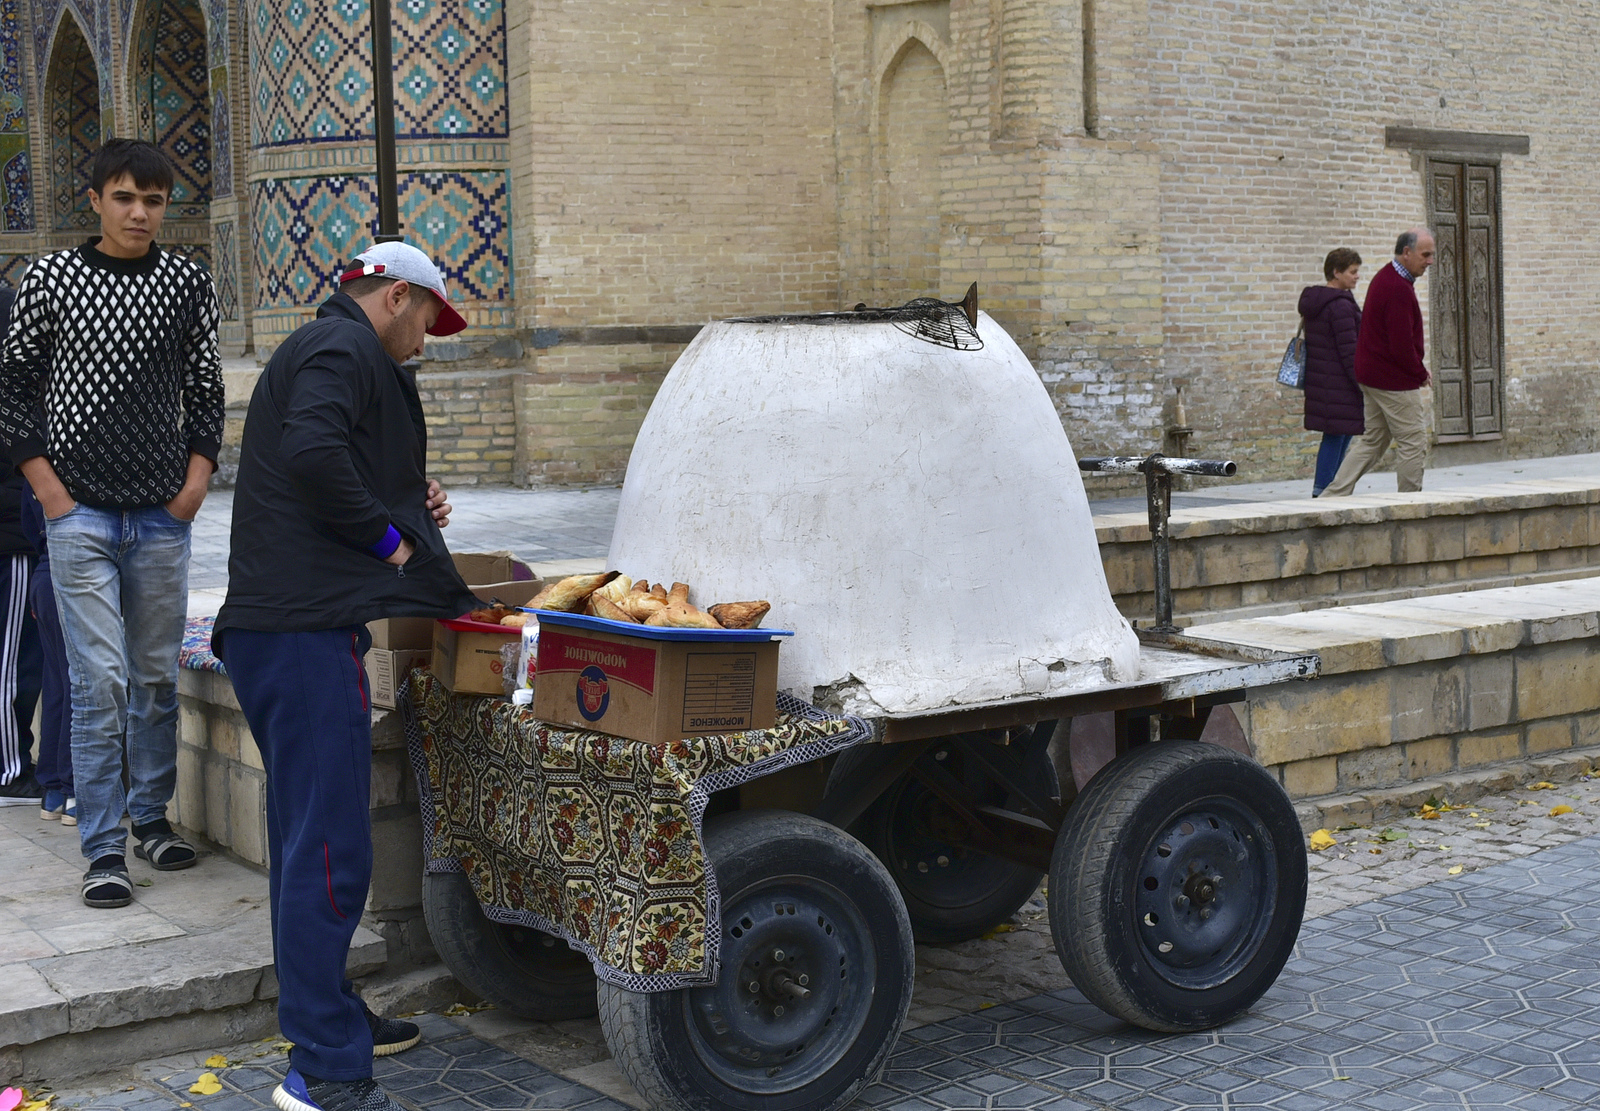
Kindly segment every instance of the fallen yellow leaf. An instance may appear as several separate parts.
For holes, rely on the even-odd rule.
[[[1540,781],[1528,785],[1526,789],[1533,791],[1555,789],[1555,784],[1548,781]]]
[[[1377,855],[1382,855],[1382,850],[1379,848],[1373,848],[1367,851],[1372,854]]]
[[[222,1086],[213,1072],[206,1072],[201,1074],[188,1090],[191,1094],[206,1095],[216,1094],[222,1090]]]
[[[18,1111],[47,1111],[51,1102],[54,1098],[54,1093],[43,1097],[30,1100],[25,1100],[20,1106]]]
[[[1455,865],[1448,869],[1448,875],[1459,875],[1463,870],[1463,865]]]
[[[1489,828],[1492,822],[1485,820],[1474,823],[1475,828]]]
[[[229,1062],[226,1056],[221,1054],[213,1054],[204,1061],[204,1066],[209,1069],[220,1068],[228,1067]]]
[[[1001,934],[1014,931],[1015,926],[1009,923],[1000,923],[981,936],[986,940],[991,939]]]
[[[1550,816],[1559,816],[1575,812],[1574,808],[1569,805],[1562,804],[1555,807],[1550,810]]]
[[[1315,851],[1320,851],[1334,846],[1337,842],[1328,828],[1316,830],[1309,838],[1309,847]]]
[[[984,1002],[979,1005],[978,1010],[990,1009],[998,1004],[992,1002]]]

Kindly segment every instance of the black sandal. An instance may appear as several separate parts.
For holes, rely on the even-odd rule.
[[[125,866],[118,864],[109,866],[92,865],[83,878],[81,893],[83,904],[93,908],[119,908],[129,905],[133,898],[133,885]]]
[[[162,871],[175,871],[193,866],[197,860],[196,849],[168,827],[163,830],[152,830],[139,838],[139,842],[134,848],[134,854],[141,859],[147,860],[154,869]]]

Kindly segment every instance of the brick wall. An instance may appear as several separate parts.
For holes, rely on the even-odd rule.
[[[534,6],[528,88],[538,166],[521,212],[533,225],[531,320],[541,326],[688,323],[741,311],[832,307],[864,299],[890,304],[928,291],[927,222],[907,221],[916,205],[938,203],[938,294],[951,299],[978,280],[984,305],[1034,359],[1079,452],[1154,450],[1173,422],[1174,387],[1184,385],[1194,454],[1235,456],[1253,478],[1305,473],[1317,437],[1300,429],[1299,397],[1270,383],[1302,286],[1319,281],[1321,257],[1334,245],[1356,246],[1372,269],[1387,257],[1397,231],[1424,218],[1420,161],[1411,152],[1385,148],[1386,125],[1531,134],[1532,155],[1504,157],[1505,433],[1499,442],[1441,447],[1438,461],[1594,449],[1598,435],[1566,395],[1600,353],[1583,265],[1597,218],[1584,163],[1592,144],[1595,12],[1548,0],[1527,3],[1512,18],[1486,0],[1445,7],[1376,0],[1354,13],[1322,6],[1157,0],[917,0],[869,5],[839,0],[832,4]],[[675,352],[642,345],[537,355],[522,405],[524,456],[534,482],[618,476],[640,409]],[[923,153],[941,93],[949,116],[937,160]]]
[[[1531,135],[1533,153],[1501,160],[1505,303],[1505,435],[1500,443],[1440,448],[1435,458],[1541,455],[1596,449],[1593,415],[1570,403],[1571,391],[1600,358],[1593,283],[1573,278],[1588,267],[1599,219],[1591,169],[1600,61],[1588,47],[1599,29],[1592,6],[1533,1],[1511,9],[1481,0],[1446,5],[1377,0],[1352,8],[1324,5],[1151,2],[1149,17],[1150,133],[1160,149],[1161,225],[1165,296],[1166,377],[1190,381],[1188,409],[1200,454],[1234,454],[1255,478],[1308,472],[1316,434],[1301,431],[1300,396],[1271,385],[1269,376],[1296,322],[1295,305],[1301,287],[1321,281],[1321,257],[1334,246],[1354,246],[1364,257],[1363,283],[1389,257],[1397,232],[1425,218],[1421,165],[1409,151],[1384,148],[1388,125]],[[1429,282],[1418,283],[1425,310]]]
[[[424,408],[428,430],[427,472],[432,476],[452,476],[453,485],[511,482],[514,475],[517,449],[516,388],[522,372],[511,369],[448,372],[426,371],[417,374],[418,393]]]
[[[576,4],[530,0],[525,24],[513,16],[512,57],[527,52],[526,70],[513,63],[515,88],[527,90],[512,114],[527,113],[528,170],[520,173],[517,219],[532,228],[518,274],[521,317],[532,327],[562,329],[604,326],[685,325],[745,313],[839,308],[831,70],[828,54],[831,8],[826,4],[667,1],[648,5],[612,0]],[[619,480],[645,407],[679,348],[626,344],[552,348],[534,353],[520,400],[522,446],[529,482]]]

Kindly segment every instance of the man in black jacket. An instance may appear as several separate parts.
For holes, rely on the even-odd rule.
[[[366,251],[341,278],[341,289],[276,350],[257,383],[247,416],[234,501],[228,597],[216,621],[213,643],[229,674],[267,770],[270,891],[281,1030],[294,1044],[287,1078],[273,1094],[280,1111],[398,1111],[372,1079],[372,1055],[405,1049],[419,1037],[413,1024],[380,1021],[367,1010],[344,975],[348,947],[364,908],[373,863],[369,815],[371,723],[363,656],[371,643],[364,623],[387,616],[453,617],[476,604],[454,567],[439,531],[451,510],[440,488],[424,475],[426,432],[416,385],[400,363],[421,353],[424,334],[452,335],[466,324],[449,304],[441,273],[421,250],[389,242]]]

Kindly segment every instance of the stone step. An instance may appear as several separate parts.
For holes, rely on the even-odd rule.
[[[265,1037],[277,1030],[275,1007],[278,987],[272,960],[270,931],[264,905],[221,928],[121,946],[97,949],[6,965],[0,971],[0,1077],[53,1080],[99,1072],[153,1056]],[[379,934],[361,926],[352,942],[348,970],[353,979],[382,969],[388,948]]]
[[[1590,473],[1559,479],[1535,479],[1412,493],[1369,494],[1335,499],[1234,503],[1175,510],[1171,517],[1171,572],[1176,622],[1181,625],[1420,596],[1446,591],[1505,587],[1594,574],[1600,551],[1600,475]],[[1094,520],[1107,580],[1120,611],[1132,619],[1148,619],[1153,611],[1153,573],[1146,513],[1097,513]]]
[[[277,1029],[278,982],[272,970],[272,939],[263,908],[219,929],[7,965],[0,969],[0,1077],[35,1079],[86,1076],[151,1057],[266,1037]],[[350,946],[349,977],[362,977],[383,968],[388,949],[379,934],[360,926]]]
[[[0,1083],[80,1076],[147,1057],[264,1036],[276,1030],[277,981],[273,971],[267,878],[262,871],[207,848],[194,868],[159,873],[137,858],[127,860],[136,895],[130,907],[94,910],[83,906],[79,891],[84,866],[77,830],[40,818],[37,806],[0,807],[0,856],[8,883],[0,894]],[[348,965],[353,978],[385,969],[389,948],[377,930],[364,925],[356,931]]]

